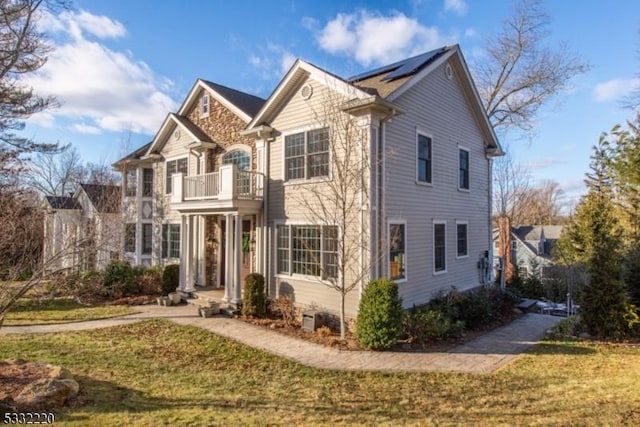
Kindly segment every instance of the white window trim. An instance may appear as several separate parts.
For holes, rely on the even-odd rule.
[[[407,235],[408,237],[407,223],[406,219],[391,219],[387,221],[386,255],[387,261],[387,274],[388,278],[398,284],[408,282],[408,246]],[[391,278],[391,267],[390,265],[391,261],[389,256],[390,250],[390,229],[391,225],[404,225],[404,277],[400,279],[395,279]]]
[[[447,220],[433,220],[432,227],[432,255],[433,275],[439,275],[447,273],[448,269],[447,254]],[[443,224],[445,227],[445,234],[444,238],[445,246],[444,255],[445,269],[440,271],[436,271],[435,246],[435,225]]]
[[[456,220],[456,259],[461,259],[468,258],[469,256],[469,225],[468,221],[462,221]],[[458,252],[458,225],[466,225],[466,254],[464,255],[459,255]],[[445,234],[446,236],[446,231]]]
[[[417,185],[428,187],[433,187],[433,184],[435,176],[433,169],[434,169],[434,139],[432,134],[420,128],[416,128],[415,141],[415,181]],[[420,135],[424,136],[430,139],[431,144],[430,151],[431,173],[431,180],[427,182],[419,180],[419,168],[418,163],[419,157],[418,141]]]
[[[210,115],[211,105],[211,101],[209,93],[205,92],[204,92],[198,101],[199,107],[200,118],[205,118],[209,116]],[[205,102],[205,98],[206,100],[206,111],[204,110]]]
[[[458,163],[457,172],[458,190],[462,192],[470,192],[471,186],[471,154],[470,149],[462,145],[458,144],[457,159],[457,165]],[[469,184],[469,188],[462,188],[460,180],[460,151],[467,151],[468,157],[468,166]]]
[[[163,195],[168,196],[172,194],[167,192],[166,183],[167,165],[169,162],[185,158],[187,161],[187,172],[186,176],[190,176],[190,167],[189,154],[182,154],[164,159],[164,169],[162,178],[163,180]]]
[[[281,175],[283,186],[310,184],[328,182],[332,181],[332,159],[333,161],[331,143],[332,126],[325,124],[315,124],[283,131],[281,137],[282,175]],[[306,137],[306,133],[315,130],[321,129],[323,128],[327,128],[329,133],[329,169],[328,176],[324,177],[317,177],[309,179],[305,178],[286,180],[286,137],[290,135],[301,133],[305,133],[305,157],[306,155],[306,145],[307,141]],[[305,176],[307,172],[306,167],[306,158],[305,161]]]
[[[334,226],[338,227],[338,239],[341,239],[342,235],[342,228],[334,223],[320,223],[302,220],[274,220],[273,267],[274,277],[280,279],[294,280],[315,283],[319,283],[325,285],[330,285],[333,283],[329,280],[323,279],[320,277],[300,274],[292,272],[293,268],[292,245],[292,236],[291,229],[289,229],[289,262],[288,273],[278,273],[278,234],[277,227],[281,225],[292,226],[298,225],[311,226]],[[341,280],[339,276],[336,280],[337,281]],[[341,273],[338,270],[338,276]],[[338,252],[338,256],[340,256],[339,251]]]
[[[169,238],[171,231],[171,226],[178,226],[180,231],[180,235],[178,241],[178,251],[180,254],[181,250],[182,232],[182,227],[180,222],[166,222],[161,224],[160,231],[160,240],[161,238],[160,247],[160,254],[159,258],[165,262],[172,262],[181,258],[179,257],[170,257],[171,249],[171,245],[169,245],[170,237],[167,241],[167,256],[165,257],[162,256],[162,246],[164,243],[162,233],[162,228],[166,225],[168,226],[167,233]]]

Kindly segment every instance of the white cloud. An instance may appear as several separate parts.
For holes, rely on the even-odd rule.
[[[266,47],[258,46],[259,51],[256,53],[251,53],[248,58],[249,64],[260,74],[263,79],[268,80],[281,78],[283,74],[287,72],[296,60],[296,56],[291,52],[282,46],[274,43],[268,43]]]
[[[97,135],[102,133],[102,131],[99,127],[83,124],[75,124],[71,126],[71,129],[79,133],[89,134],[93,134]]]
[[[283,52],[280,61],[281,68],[281,72],[284,74],[289,70],[296,60],[296,58],[292,53],[288,52]]]
[[[467,28],[464,33],[464,36],[468,38],[473,38],[477,36],[477,32],[474,28],[470,27],[471,28]]]
[[[565,164],[566,161],[551,157],[541,157],[533,159],[527,163],[527,167],[533,170],[545,169],[552,167],[556,165]]]
[[[444,3],[444,10],[448,12],[449,11],[451,11],[461,15],[465,14],[467,10],[467,5],[465,1],[463,0],[445,0]]]
[[[629,79],[619,78],[617,79],[613,79],[596,85],[594,89],[594,95],[597,101],[601,102],[615,100],[619,99],[627,95],[631,92],[640,88],[640,78],[633,78]]]
[[[178,104],[168,95],[172,85],[169,80],[157,75],[143,62],[136,59],[131,52],[113,51],[97,41],[88,40],[86,36],[91,35],[100,38],[115,38],[124,36],[126,31],[122,24],[107,17],[93,15],[87,12],[65,12],[57,16],[50,16],[43,20],[44,28],[56,34],[58,40],[67,36],[66,40],[58,41],[46,64],[36,73],[25,77],[23,81],[33,87],[38,94],[55,96],[61,105],[58,109],[49,111],[55,117],[63,117],[77,123],[70,125],[72,129],[85,133],[96,133],[100,131],[131,131],[136,133],[153,134],[169,111],[174,111]]]
[[[364,66],[368,66],[373,63],[388,63],[408,56],[417,54],[449,43],[453,41],[451,37],[444,37],[436,27],[428,27],[421,24],[415,19],[408,17],[402,13],[395,12],[388,16],[363,10],[352,14],[339,14],[332,20],[316,35],[316,39],[322,49],[332,54],[341,54],[355,57],[356,61]]]

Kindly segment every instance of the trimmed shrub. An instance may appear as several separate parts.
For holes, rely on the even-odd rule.
[[[161,291],[163,296],[167,296],[170,292],[175,292],[179,285],[180,266],[177,264],[173,264],[165,266],[162,276],[162,286]]]
[[[134,270],[134,273],[137,273],[134,280],[138,293],[142,295],[157,295],[161,293],[162,285],[162,269],[159,267],[152,267],[146,268],[144,267],[141,269]]]
[[[245,277],[243,302],[242,307],[242,314],[245,316],[251,316],[261,318],[266,316],[266,307],[264,285],[264,278],[262,274],[256,273],[251,273]]]
[[[360,303],[356,326],[356,335],[360,343],[365,349],[378,350],[388,349],[395,345],[400,336],[401,330],[403,313],[401,300],[398,295],[398,288],[396,283],[386,279],[380,279],[370,283],[364,291]]]
[[[461,336],[464,330],[464,322],[460,321],[453,321],[444,313],[435,309],[415,308],[404,313],[403,320],[403,332],[409,341],[423,343],[432,340],[440,340],[448,338],[456,338]]]
[[[120,297],[127,294],[135,293],[135,286],[133,282],[134,277],[132,267],[128,261],[120,261],[114,260],[109,263],[103,272],[103,285],[108,296],[115,297]]]

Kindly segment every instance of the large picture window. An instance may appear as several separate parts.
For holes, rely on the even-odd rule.
[[[327,177],[329,174],[329,132],[328,128],[324,128],[288,135],[285,138],[285,181],[301,179],[309,179],[319,177]]]
[[[297,274],[325,279],[333,279],[338,277],[338,226],[305,225],[277,225],[277,248],[277,274]]]
[[[187,176],[188,170],[188,165],[187,158],[178,159],[172,160],[166,162],[166,194],[171,194],[172,190],[172,175],[177,173],[181,173]]]
[[[417,141],[417,181],[423,183],[432,183],[432,139],[424,134],[418,134]]]
[[[391,280],[399,280],[406,279],[406,232],[404,223],[389,223],[389,276]]]
[[[434,265],[434,272],[437,273],[446,271],[446,224],[443,220],[442,222],[436,221],[433,226],[433,235]]]
[[[162,224],[162,258],[180,258],[180,224]]]

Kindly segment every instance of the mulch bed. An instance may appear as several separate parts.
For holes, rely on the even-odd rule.
[[[288,324],[273,314],[264,319],[260,319],[241,316],[237,318],[253,325],[272,330],[285,335],[305,340],[337,349],[354,351],[363,350],[355,336],[351,331],[347,331],[346,341],[341,341],[339,332],[332,331],[325,327],[314,332],[302,330],[299,322]],[[465,331],[461,337],[443,340],[420,343],[404,341],[400,341],[391,351],[408,352],[445,352],[457,346],[465,343],[492,330],[508,324],[523,314],[515,310],[504,314],[494,322],[481,328]]]

